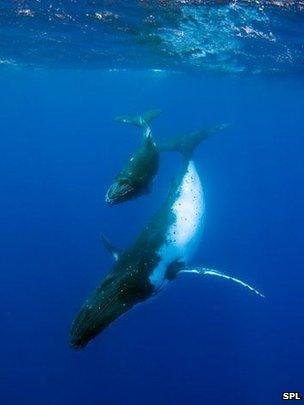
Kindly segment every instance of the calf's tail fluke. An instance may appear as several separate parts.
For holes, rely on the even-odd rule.
[[[119,116],[115,118],[115,121],[118,122],[123,123],[130,124],[143,128],[147,127],[152,121],[154,119],[160,115],[161,111],[160,109],[154,109],[156,110],[151,110],[144,113],[140,115],[132,116]]]
[[[160,142],[158,146],[160,151],[169,152],[173,151],[181,153],[186,159],[191,158],[193,152],[200,143],[211,136],[215,134],[228,127],[230,124],[225,123],[223,124],[219,124],[209,127],[203,129],[190,134],[182,135],[174,137],[162,142]]]

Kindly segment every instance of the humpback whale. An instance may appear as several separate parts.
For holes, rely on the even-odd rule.
[[[105,201],[111,205],[117,204],[129,200],[138,196],[149,192],[152,181],[158,171],[159,163],[159,151],[154,141],[151,129],[149,125],[153,119],[157,117],[160,113],[160,110],[152,110],[140,116],[131,117],[127,116],[121,116],[116,118],[117,122],[133,124],[143,129],[142,145],[140,146],[129,160],[127,164],[116,177],[113,183],[106,192]]]
[[[193,151],[208,131],[200,131],[201,136],[190,137],[179,143],[179,150],[184,156],[182,169],[180,175],[172,186],[165,201],[141,232],[132,245],[123,252],[119,252],[105,237],[103,240],[106,247],[113,255],[115,262],[112,269],[83,305],[73,321],[70,333],[70,345],[75,348],[82,348],[115,320],[134,306],[152,297],[164,288],[166,284],[175,279],[179,273],[207,275],[217,276],[234,281],[262,296],[257,290],[242,281],[215,270],[203,267],[188,267],[188,263],[195,248],[199,242],[205,215],[205,205],[203,188],[192,155]],[[168,145],[167,150],[172,150],[172,144]]]
[[[125,167],[119,172],[111,186],[107,189],[105,200],[108,204],[112,205],[124,202],[150,192],[151,188],[152,182],[158,171],[159,165],[159,152],[174,151],[181,152],[184,156],[190,153],[204,139],[224,128],[226,125],[221,125],[212,127],[190,134],[170,138],[163,142],[155,142],[150,126],[151,121],[159,115],[162,110],[152,110],[140,115],[134,116],[120,116],[115,119],[117,122],[131,124],[139,127],[143,129],[142,143],[129,160]]]

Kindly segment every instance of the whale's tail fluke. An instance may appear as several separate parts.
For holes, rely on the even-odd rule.
[[[151,110],[144,113],[140,115],[132,116],[119,116],[115,118],[115,121],[118,122],[123,123],[130,124],[143,128],[149,125],[152,121],[154,119],[160,115],[161,111],[160,109],[154,109],[156,110]]]
[[[239,279],[236,278],[225,274],[218,271],[214,269],[207,268],[201,267],[203,268],[198,268],[181,270],[179,273],[186,273],[204,275],[209,275],[218,277],[226,279],[234,282],[248,289],[259,296],[263,298],[265,298],[265,296],[255,288]]]
[[[193,152],[200,143],[214,134],[228,127],[230,124],[224,123],[226,124],[220,124],[209,127],[195,132],[190,134],[177,136],[169,139],[163,142],[158,144],[159,150],[164,152],[171,151],[176,151],[181,153],[186,159],[190,158]]]
[[[158,117],[161,112],[160,108],[155,110],[151,110],[146,112],[141,115],[133,116],[119,116],[115,118],[116,123],[117,122],[131,124],[139,127],[143,129],[143,139],[148,138],[152,139],[152,134],[150,126],[150,124],[154,118]]]

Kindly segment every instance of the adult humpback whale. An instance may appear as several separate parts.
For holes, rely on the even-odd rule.
[[[114,267],[83,305],[73,322],[70,335],[70,344],[76,348],[82,348],[113,321],[137,304],[146,300],[160,291],[169,281],[174,279],[178,273],[194,273],[217,276],[232,280],[261,295],[258,291],[241,281],[212,269],[204,268],[188,268],[187,264],[195,247],[198,243],[205,212],[205,207],[203,189],[194,163],[191,157],[194,148],[199,142],[198,137],[189,137],[187,142],[184,138],[184,145],[180,150],[184,156],[183,168],[178,179],[172,187],[166,199],[161,207],[142,231],[133,244],[124,252],[119,254],[109,241],[105,240],[106,247],[112,251],[115,262]],[[167,150],[171,150],[171,146],[169,145]]]

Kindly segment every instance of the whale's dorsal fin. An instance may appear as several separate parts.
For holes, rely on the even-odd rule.
[[[196,268],[181,270],[180,273],[186,273],[204,275],[210,275],[220,277],[229,280],[233,281],[238,284],[246,288],[263,298],[265,298],[265,296],[257,290],[248,284],[239,279],[235,278],[236,277],[229,276],[214,269],[201,267]]]
[[[113,245],[106,236],[102,233],[100,235],[100,239],[104,246],[107,251],[110,252],[110,253],[115,261],[117,261],[119,258],[120,254],[120,250]]]

